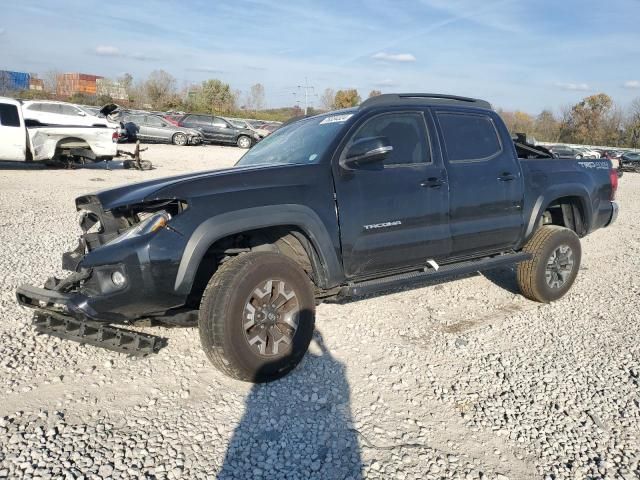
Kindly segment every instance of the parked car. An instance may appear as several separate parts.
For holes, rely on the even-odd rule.
[[[83,231],[77,249],[63,255],[63,268],[72,272],[66,279],[50,279],[43,288],[23,284],[16,292],[19,304],[36,309],[34,323],[39,332],[128,353],[151,353],[162,347],[162,338],[120,327],[143,319],[161,323],[199,326],[201,344],[212,364],[227,375],[246,381],[266,382],[286,375],[301,361],[313,336],[316,304],[324,300],[350,298],[508,265],[516,266],[519,289],[528,299],[547,303],[565,296],[580,273],[581,238],[616,221],[618,207],[614,200],[618,179],[608,160],[584,161],[519,158],[505,123],[486,100],[428,94],[386,95],[369,98],[358,107],[305,118],[282,127],[246,153],[234,168],[190,174],[127,185],[76,198],[76,208],[85,213],[80,224]]]
[[[591,149],[587,147],[573,147],[574,150],[578,152],[576,158],[595,159],[601,158],[601,156],[600,152]]]
[[[179,123],[180,119],[185,115],[167,114],[169,115],[164,115],[161,117],[173,125],[178,126],[179,126]]]
[[[205,142],[209,143],[224,144],[234,144],[241,148],[247,149],[251,147],[261,139],[260,135],[251,129],[236,127],[224,118],[210,115],[196,114],[187,114],[179,122],[180,126],[191,128],[201,132]]]
[[[249,121],[241,119],[225,119],[237,128],[246,129],[250,130],[258,134],[262,139],[272,133],[268,130],[263,128],[258,128],[252,125]]]
[[[23,101],[23,110],[25,119],[36,121],[45,125],[93,126],[105,126],[113,128],[117,128],[119,125],[106,117],[119,107],[114,104],[105,105],[97,114],[81,106],[63,102],[39,100]]]
[[[130,141],[139,140],[145,142],[157,142],[172,143],[179,146],[192,145],[198,145],[202,143],[203,139],[202,135],[199,131],[181,126],[176,126],[159,116],[148,114],[124,114],[121,119],[127,132],[127,136]]]
[[[551,152],[558,158],[573,158],[575,159],[582,158],[582,154],[573,148],[562,145],[556,145],[550,148]]]
[[[0,96],[0,160],[17,161],[45,161],[51,163],[58,163],[66,159],[77,158],[84,160],[96,161],[109,160],[117,155],[117,146],[118,134],[117,130],[110,127],[100,126],[89,127],[85,126],[43,125],[30,125],[33,121],[25,118],[24,109],[20,101]]]
[[[640,172],[640,153],[634,152],[630,152],[623,154],[620,158],[620,165],[622,170],[624,170]]]

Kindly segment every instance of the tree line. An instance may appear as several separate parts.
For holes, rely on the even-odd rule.
[[[539,141],[558,143],[580,144],[640,148],[640,98],[635,99],[628,108],[624,109],[614,103],[612,99],[604,93],[599,93],[584,98],[576,104],[562,107],[558,114],[546,109],[536,116],[520,111],[507,111],[499,109],[498,112],[505,122],[511,133],[525,133]]]
[[[266,95],[264,86],[260,83],[253,84],[246,92],[235,90],[228,84],[218,79],[212,79],[179,87],[176,78],[164,70],[155,70],[147,78],[136,80],[128,73],[110,82],[124,89],[128,98],[124,103],[127,107],[163,111],[179,111],[249,117],[266,120],[284,120],[304,114],[299,106],[266,109]],[[558,112],[546,109],[536,115],[520,111],[497,109],[512,134],[525,133],[539,141],[640,148],[640,97],[633,101],[628,108],[624,109],[614,103],[610,97],[603,92],[583,98],[578,104],[561,107]],[[327,87],[319,98],[320,109],[309,108],[308,114],[358,106],[362,100],[356,88],[335,90]],[[43,77],[45,91],[27,90],[20,92],[0,92],[22,98],[55,98],[57,72],[48,72]],[[67,100],[73,103],[99,105],[118,101],[106,95],[90,96],[79,92]],[[380,90],[371,90],[368,97],[380,95]]]

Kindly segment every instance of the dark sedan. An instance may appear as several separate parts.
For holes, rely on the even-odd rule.
[[[241,148],[248,149],[261,139],[260,135],[254,131],[249,129],[236,127],[228,121],[220,117],[210,115],[196,114],[188,114],[180,119],[179,124],[181,126],[199,131],[204,136],[204,141],[208,143],[227,144],[234,144]]]
[[[634,152],[627,152],[620,157],[620,163],[621,169],[625,170],[636,171],[640,172],[640,153]]]

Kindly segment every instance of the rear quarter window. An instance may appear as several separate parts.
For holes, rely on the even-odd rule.
[[[438,112],[437,116],[444,140],[447,156],[450,162],[486,161],[499,154],[503,149],[494,122],[489,116],[481,114],[451,113]]]

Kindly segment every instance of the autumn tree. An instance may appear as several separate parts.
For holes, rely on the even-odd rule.
[[[632,102],[625,120],[624,128],[625,140],[628,145],[633,148],[640,148],[640,96]]]
[[[382,95],[382,93],[380,90],[374,89],[375,90],[371,90],[368,96],[368,98],[372,98],[373,97]]]
[[[330,88],[326,88],[320,98],[320,102],[323,109],[328,110],[333,110],[335,107],[335,98],[336,94],[334,90]]]
[[[144,83],[144,91],[146,99],[150,104],[152,109],[164,109],[170,98],[176,94],[176,79],[166,71],[162,70],[157,70],[152,72]]]
[[[612,110],[613,104],[612,98],[602,92],[585,98],[580,102],[572,107],[571,111],[570,124],[571,136],[576,143],[587,144],[596,144],[603,143],[607,134],[605,125]]]
[[[559,129],[559,123],[551,110],[545,109],[535,119],[534,135],[538,141],[539,140],[549,142],[553,142],[558,141]]]
[[[265,90],[263,84],[258,83],[251,86],[247,102],[247,108],[256,111],[263,110],[265,105]]]
[[[362,101],[356,89],[348,89],[346,90],[338,90],[336,93],[334,103],[335,108],[339,109],[344,108],[355,107]]]

